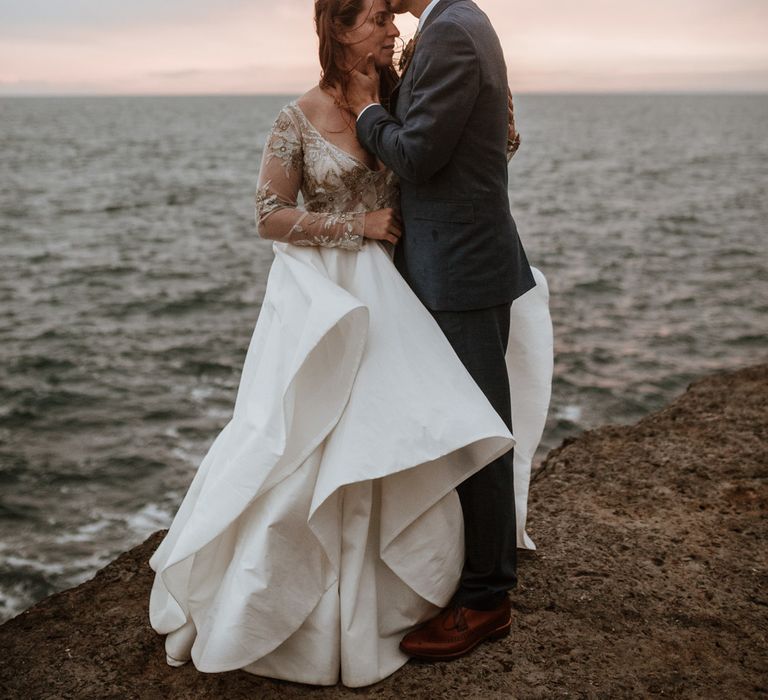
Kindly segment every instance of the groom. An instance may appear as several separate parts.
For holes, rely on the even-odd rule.
[[[398,269],[436,320],[464,365],[511,431],[510,389],[505,362],[512,301],[536,285],[510,212],[508,196],[507,146],[509,117],[506,67],[500,42],[486,15],[470,0],[390,0],[392,11],[409,12],[419,18],[419,30],[405,53],[406,66],[391,101],[393,114],[379,104],[377,74],[369,63],[365,73],[353,72],[348,92],[349,103],[357,117],[356,132],[361,143],[401,178],[401,208],[405,231],[394,256]],[[401,640],[401,650],[420,659],[446,660],[463,655],[485,639],[507,635],[512,621],[507,591],[516,586],[516,525],[513,483],[513,452],[509,451],[458,486],[465,524],[465,561],[460,584],[448,608]]]

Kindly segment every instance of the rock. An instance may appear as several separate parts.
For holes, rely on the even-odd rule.
[[[665,409],[629,427],[611,426],[588,432],[551,452],[532,480],[528,529],[539,550],[519,552],[520,586],[513,593],[513,635],[448,664],[411,663],[381,683],[367,689],[317,688],[264,679],[242,672],[203,675],[190,664],[174,669],[165,664],[163,641],[148,625],[147,602],[153,575],[147,561],[166,531],[157,532],[76,588],[52,595],[0,627],[0,691],[8,698],[224,698],[359,697],[384,698],[471,698],[642,697],[658,695],[692,698],[750,698],[768,694],[768,566],[768,364],[702,379]]]

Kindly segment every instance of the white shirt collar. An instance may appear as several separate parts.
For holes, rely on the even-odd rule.
[[[432,0],[428,6],[425,9],[419,19],[418,27],[418,31],[421,31],[424,24],[428,16],[435,7],[441,0]]]

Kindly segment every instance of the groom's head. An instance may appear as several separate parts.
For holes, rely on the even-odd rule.
[[[389,5],[394,13],[401,14],[408,12],[419,17],[431,0],[390,0]]]

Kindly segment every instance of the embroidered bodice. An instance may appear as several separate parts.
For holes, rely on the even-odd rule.
[[[398,205],[399,193],[396,176],[389,169],[371,170],[366,164],[329,141],[314,127],[294,100],[284,107],[276,119],[266,141],[256,195],[255,217],[259,234],[263,237],[299,245],[313,245],[358,250],[363,246],[365,213]],[[298,205],[299,190],[303,198],[303,208]]]

